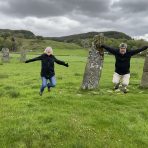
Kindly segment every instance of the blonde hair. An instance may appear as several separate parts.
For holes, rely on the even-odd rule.
[[[53,50],[52,47],[46,47],[44,51],[44,53],[48,54],[49,51],[52,55],[53,54]]]

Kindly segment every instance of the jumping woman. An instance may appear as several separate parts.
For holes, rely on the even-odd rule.
[[[48,87],[48,90],[49,92],[51,87],[55,87],[56,85],[56,81],[54,67],[54,62],[56,62],[58,64],[63,65],[67,67],[69,66],[68,63],[63,62],[65,61],[61,61],[57,59],[56,58],[53,54],[53,51],[51,47],[47,47],[44,52],[45,53],[35,58],[25,61],[25,63],[33,62],[36,61],[40,60],[41,62],[41,73],[42,83],[39,94],[42,96],[43,92],[46,87]],[[49,83],[48,81],[49,79]]]

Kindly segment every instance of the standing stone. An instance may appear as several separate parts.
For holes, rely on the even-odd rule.
[[[143,69],[143,73],[141,83],[141,87],[146,88],[148,88],[148,51],[145,59],[145,61]]]
[[[101,77],[102,67],[103,69],[104,53],[103,48],[99,47],[104,43],[104,38],[103,34],[99,34],[101,35],[97,35],[94,37],[94,41],[92,42],[92,46],[89,52],[89,54],[87,62],[85,69],[84,76],[83,75],[83,80],[81,88],[85,90],[86,89],[90,90],[93,89],[97,89],[99,85],[99,81]]]
[[[12,44],[11,50],[15,52],[16,50],[16,42],[15,37],[13,37],[11,38]]]
[[[20,53],[20,62],[25,62],[26,60],[26,55],[27,51],[24,49],[22,49]]]
[[[82,41],[81,39],[81,44],[83,47],[84,48],[89,48],[90,47],[89,40],[87,39],[83,39]]]
[[[10,59],[9,54],[9,49],[7,48],[2,48],[2,59],[1,57],[3,63],[4,62],[9,62]]]

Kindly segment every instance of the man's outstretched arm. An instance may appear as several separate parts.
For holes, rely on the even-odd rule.
[[[145,46],[141,48],[136,50],[132,50],[130,51],[131,55],[132,56],[137,54],[147,49],[148,47],[148,46]]]
[[[106,50],[114,55],[117,53],[117,50],[108,46],[104,45],[101,45],[102,48],[106,49]]]

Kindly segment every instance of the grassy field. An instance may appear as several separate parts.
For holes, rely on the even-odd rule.
[[[45,91],[42,97],[38,95],[41,82],[39,72],[40,74],[40,62],[28,63],[30,64],[19,63],[18,59],[18,55],[11,55],[11,63],[0,64],[0,148],[15,148],[19,147],[24,148],[98,148],[148,148],[148,90],[139,89],[140,80],[142,75],[142,70],[144,59],[140,58],[133,58],[131,62],[131,79],[129,87],[129,94],[116,93],[112,91],[112,76],[114,69],[114,57],[106,55],[105,58],[103,71],[100,86],[100,90],[92,91],[83,91],[79,90],[82,80],[87,57],[85,56],[81,56],[82,53],[76,52],[67,51],[69,56],[59,56],[60,55],[57,49],[56,53],[58,58],[69,63],[70,67],[68,68],[58,65],[56,65],[56,70],[57,86],[49,92]],[[87,55],[87,51],[79,51],[84,53],[83,55]],[[28,58],[33,57],[36,55],[29,55]]]

